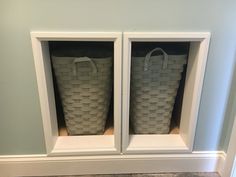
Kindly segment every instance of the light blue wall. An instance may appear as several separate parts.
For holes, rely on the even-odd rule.
[[[236,63],[235,66],[233,78],[231,87],[231,91],[229,97],[228,105],[226,111],[225,117],[227,117],[227,118],[224,123],[223,129],[223,133],[221,139],[221,141],[223,145],[223,149],[226,150],[227,150],[229,142],[229,141],[231,134],[234,121],[236,114]]]
[[[32,52],[30,37],[30,31],[131,31],[210,31],[212,35],[201,102],[195,142],[194,150],[219,150],[226,146],[223,140],[219,140],[226,135],[228,117],[225,117],[228,93],[230,86],[236,50],[236,13],[235,9],[236,5],[236,0],[199,0],[195,1],[183,0],[177,0],[173,1],[167,0],[23,0],[19,1],[11,0],[0,0],[0,115],[0,154],[21,154],[44,153],[45,149],[42,124]],[[225,120],[225,132],[221,132]]]

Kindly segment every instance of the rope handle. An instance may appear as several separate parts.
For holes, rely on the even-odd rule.
[[[150,51],[150,52],[146,54],[144,62],[144,71],[147,71],[149,69],[149,65],[150,59],[153,53],[157,51],[159,51],[163,54],[164,58],[162,66],[163,69],[166,69],[168,65],[168,54],[161,48],[156,48]]]
[[[98,71],[97,72],[97,68],[93,60],[88,57],[78,57],[80,58],[75,58],[73,61],[73,65],[74,63],[73,68],[73,75],[76,76],[77,74],[77,67],[76,67],[78,63],[85,62],[89,62],[90,63],[92,68],[92,71],[95,75]]]

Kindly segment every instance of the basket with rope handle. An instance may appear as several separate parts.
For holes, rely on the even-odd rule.
[[[156,48],[147,53],[145,57],[132,57],[131,64],[131,74],[130,97],[130,121],[135,134],[164,134],[169,133],[170,122],[174,103],[184,67],[187,62],[187,55],[168,55],[162,48]],[[158,52],[162,55],[153,55],[154,52]]]
[[[70,135],[82,135],[103,134],[108,113],[110,103],[112,88],[112,57],[104,58],[95,58],[81,57],[77,58],[73,57],[60,57],[52,56],[52,63],[56,78],[56,81],[58,85],[60,97],[62,101],[63,110],[67,129]]]

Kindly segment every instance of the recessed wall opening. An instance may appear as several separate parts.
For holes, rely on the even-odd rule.
[[[48,154],[53,156],[60,155],[84,155],[107,154],[119,154],[121,147],[121,79],[121,51],[121,33],[108,32],[104,33],[100,32],[96,33],[92,32],[71,32],[67,33],[51,32],[47,33],[43,32],[32,32],[31,35],[39,93],[46,147]]]
[[[121,43],[122,33],[105,33],[49,32],[32,32],[31,35],[42,116],[46,147],[48,155],[90,155],[119,154],[178,153],[191,152],[193,147],[195,131],[207,56],[210,37],[210,33],[193,33],[189,32],[177,33],[157,33],[151,32],[139,33],[127,32],[123,33],[123,43]],[[148,132],[135,128],[135,113],[140,103],[144,103],[140,114],[142,118],[146,117],[146,109],[156,107],[155,103],[161,102],[167,98],[167,102],[171,102],[172,109],[168,113],[167,129],[163,132]],[[81,117],[85,115],[85,124],[77,130],[88,128],[91,123],[86,124],[87,115],[91,113],[96,115],[103,112],[102,127],[99,132],[89,131],[97,128],[90,128],[80,133],[69,127],[75,124],[73,117]],[[78,106],[70,107],[74,103],[70,101],[71,94],[65,92],[69,84],[68,78],[76,81],[73,89],[75,101],[80,100],[85,106],[81,108],[84,112],[76,112],[72,114],[72,120],[67,113],[76,110]],[[149,84],[151,74],[152,81],[160,80],[160,93],[164,93],[164,98],[161,94],[160,100],[153,100],[147,104],[147,97],[154,98],[156,87],[155,83]],[[173,71],[168,71],[171,76],[170,86],[167,90],[165,85],[167,77],[161,77],[169,66],[173,67]],[[102,79],[95,83],[96,87],[90,87],[88,81],[98,77],[98,71],[102,71]],[[89,104],[99,103],[98,107],[102,105],[107,107],[96,112],[96,105],[89,110]],[[170,57],[177,56],[182,62],[173,64]],[[87,91],[94,93],[92,101],[88,101]],[[153,69],[153,64],[163,70],[163,74]],[[101,87],[103,91],[99,99],[97,88]],[[169,89],[171,97],[164,92]],[[178,74],[174,73],[175,69],[181,70]],[[138,88],[144,88],[141,95]],[[146,90],[148,84],[151,85],[150,90]],[[103,63],[101,68],[99,62],[108,61]],[[159,58],[156,63],[153,57]],[[156,111],[155,109],[151,109],[151,114]],[[145,81],[140,83],[139,77]],[[70,106],[65,107],[64,101]],[[158,116],[152,115],[150,119]],[[152,92],[148,96],[147,91]],[[69,71],[70,77],[66,76]],[[152,128],[155,123],[150,124]],[[173,88],[176,93],[173,95]]]
[[[92,41],[49,41],[49,47],[53,78],[57,117],[58,124],[59,136],[94,135],[114,135],[114,111],[113,107],[114,97],[114,73],[114,43],[108,41],[104,42]],[[58,65],[57,60],[69,60],[74,61],[86,57],[95,63],[98,74],[87,76],[91,73],[89,61],[84,61],[80,63],[75,63],[69,66],[70,62]],[[73,68],[67,71],[64,70],[68,67],[75,67],[84,71],[78,71],[82,76],[73,77],[72,72],[73,72]],[[101,89],[106,89],[105,94],[104,91],[96,88],[100,86],[98,82],[94,86],[93,79],[100,80],[101,84]],[[67,80],[61,81],[61,77],[71,77]],[[68,88],[63,85],[61,84],[66,84]],[[97,97],[100,93],[101,97]],[[64,72],[63,75],[59,72]],[[80,87],[86,87],[83,89]],[[68,98],[62,98],[66,96]],[[102,72],[102,74],[98,73]],[[95,120],[100,119],[102,120]]]
[[[131,42],[131,74],[130,97],[130,134],[178,134],[179,132],[184,87],[188,57],[190,42]],[[169,65],[164,69],[160,66],[163,64],[162,57],[164,51],[169,59]],[[149,67],[146,71],[144,70],[145,58],[151,51],[153,51],[150,56]]]
[[[191,152],[193,147],[194,138],[200,100],[203,79],[209,42],[209,33],[181,33],[129,32],[124,33],[123,62],[123,134],[122,149],[124,153],[130,154],[143,153],[166,153]]]

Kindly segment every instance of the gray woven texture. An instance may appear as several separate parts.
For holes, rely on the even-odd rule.
[[[184,66],[186,64],[187,56],[185,55],[169,55],[167,68],[163,68],[164,55],[158,55],[150,57],[149,68],[147,71],[144,71],[144,63],[145,57],[132,57],[131,83],[131,87],[130,114],[131,124],[136,134],[164,134],[169,133],[170,122],[174,103]]]
[[[75,64],[73,62],[75,58],[73,57],[58,57],[52,56],[52,62],[62,102],[65,119],[66,124],[69,135],[82,135],[103,134],[106,120],[110,103],[112,86],[112,58],[93,58],[92,60],[97,68],[97,72],[95,74],[90,62],[82,62],[76,65],[76,77],[73,73],[73,69]]]

